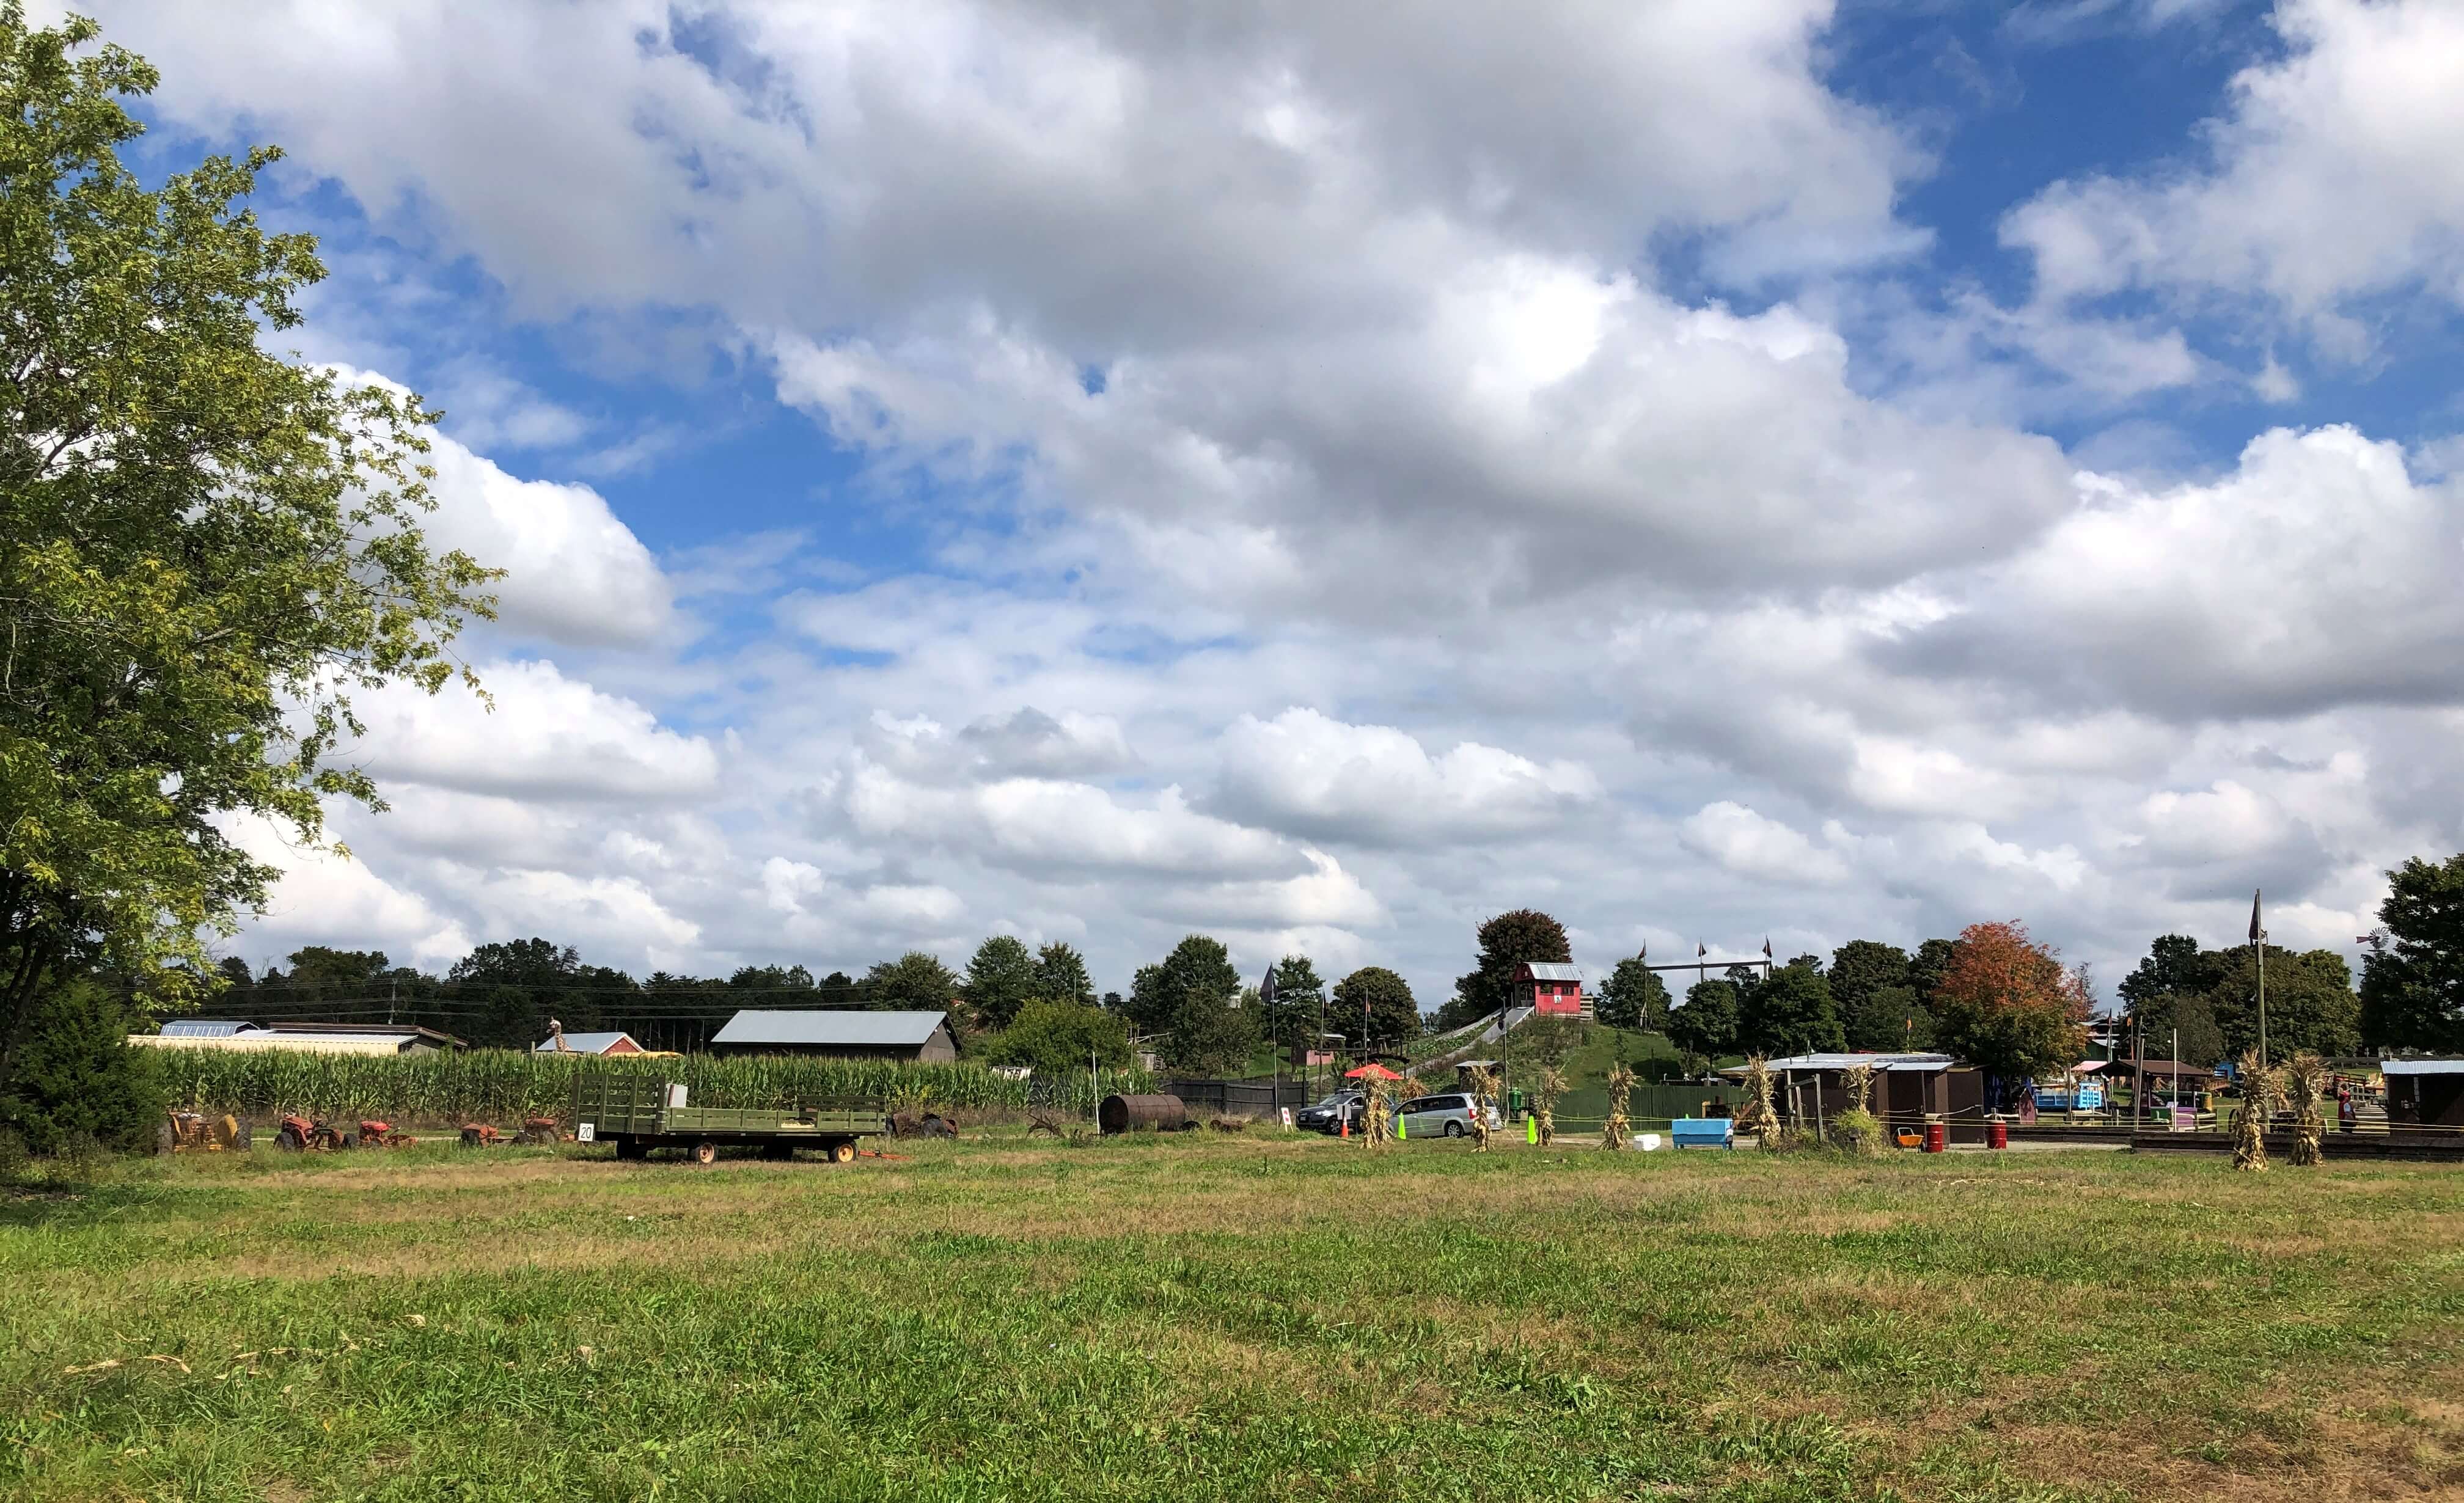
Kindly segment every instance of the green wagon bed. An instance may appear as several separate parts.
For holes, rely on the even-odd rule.
[[[837,1164],[853,1161],[859,1138],[887,1132],[890,1124],[880,1102],[872,1100],[782,1109],[692,1107],[683,1085],[627,1072],[586,1073],[575,1079],[571,1113],[578,1142],[613,1142],[619,1159],[640,1159],[655,1147],[681,1147],[695,1163],[712,1164],[720,1145],[756,1145],[771,1158],[788,1158],[800,1147],[819,1149]]]

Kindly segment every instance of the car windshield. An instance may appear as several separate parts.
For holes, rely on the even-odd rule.
[[[1328,1108],[1351,1102],[1357,1100],[1356,1092],[1338,1092],[1312,1103],[1315,1108]]]

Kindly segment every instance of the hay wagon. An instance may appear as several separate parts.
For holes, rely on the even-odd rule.
[[[574,1081],[571,1118],[577,1142],[612,1142],[620,1159],[644,1159],[653,1148],[677,1147],[697,1164],[710,1165],[722,1145],[757,1145],[766,1158],[786,1159],[799,1147],[818,1149],[835,1164],[852,1162],[860,1138],[888,1132],[890,1122],[879,1101],[769,1109],[695,1107],[689,1104],[685,1085],[621,1072],[586,1074]]]

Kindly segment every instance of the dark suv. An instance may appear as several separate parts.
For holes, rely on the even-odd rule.
[[[1359,1126],[1364,1106],[1364,1098],[1360,1092],[1348,1090],[1336,1093],[1304,1108],[1295,1114],[1294,1124],[1297,1129],[1317,1131],[1329,1134],[1338,1133],[1347,1122],[1355,1127]]]

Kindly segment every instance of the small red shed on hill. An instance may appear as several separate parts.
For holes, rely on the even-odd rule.
[[[1539,1014],[1579,1016],[1582,1005],[1580,969],[1570,964],[1543,962],[1523,962],[1518,965],[1515,981],[1516,1005],[1531,1005]]]

